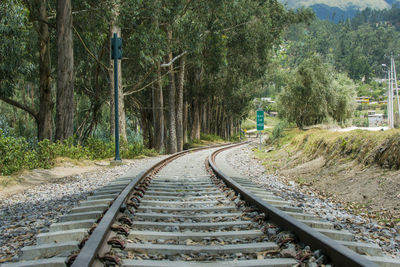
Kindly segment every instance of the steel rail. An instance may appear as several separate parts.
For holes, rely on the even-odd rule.
[[[215,160],[216,156],[223,151],[243,144],[236,144],[214,151],[208,160],[210,166],[218,177],[224,181],[226,185],[241,195],[241,196],[248,204],[256,206],[259,210],[265,214],[267,218],[276,223],[280,227],[286,230],[293,232],[299,240],[305,244],[309,245],[314,249],[321,249],[324,255],[328,256],[331,262],[337,266],[368,267],[377,267],[379,266],[351,250],[304,224],[300,222],[264,201],[249,191],[222,172],[216,165]]]
[[[72,267],[88,267],[94,265],[100,250],[107,238],[111,226],[115,220],[122,205],[136,186],[155,169],[172,160],[180,156],[190,152],[203,150],[228,145],[224,144],[222,145],[218,145],[196,148],[176,153],[156,163],[148,169],[141,172],[129,183],[115,200],[104,215],[98,225],[90,236],[71,266]]]

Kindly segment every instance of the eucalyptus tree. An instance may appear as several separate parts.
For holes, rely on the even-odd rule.
[[[186,128],[190,128],[192,139],[200,138],[200,129],[204,132],[222,132],[224,122],[237,123],[247,109],[247,104],[259,85],[257,81],[264,75],[271,49],[279,43],[282,31],[290,24],[300,21],[300,15],[287,11],[276,1],[256,1],[242,0],[233,2],[229,1],[137,1],[127,0],[122,2],[120,18],[127,51],[124,70],[125,81],[124,90],[128,105],[141,110],[139,115],[145,128],[146,137],[154,136],[150,143],[161,151],[162,138],[166,135],[168,143],[166,147],[168,152],[181,150]],[[166,107],[167,123],[163,122]],[[164,135],[160,129],[164,129],[164,123],[166,131]],[[151,113],[146,110],[151,106]],[[163,96],[163,88],[167,94]],[[151,95],[147,89],[152,89]]]
[[[77,2],[74,7],[74,47],[75,67],[74,71],[75,75],[76,118],[75,123],[75,134],[77,135],[79,142],[84,143],[87,138],[94,134],[103,137],[108,137],[110,133],[110,110],[105,104],[113,98],[113,94],[110,93],[110,78],[109,74],[110,68],[110,40],[109,36],[111,16],[111,2],[105,1],[86,0]],[[111,117],[113,122],[115,117]]]
[[[29,114],[34,118],[37,125],[38,140],[52,139],[53,121],[53,102],[51,90],[51,76],[50,39],[48,13],[48,4],[46,0],[40,1],[27,1],[8,0],[0,2],[0,27],[1,35],[3,40],[0,46],[0,75],[2,78],[0,82],[0,98],[5,102],[23,110]],[[22,91],[26,89],[18,87],[18,80],[27,80],[36,73],[37,65],[39,66],[39,98],[38,105],[29,106],[19,101],[12,98],[16,91]],[[32,47],[38,50],[39,57],[37,62],[31,55],[36,55],[36,51],[31,51]],[[32,41],[32,37],[36,35],[38,42]],[[36,32],[32,30],[36,27]]]
[[[141,125],[145,127],[143,135],[150,139],[150,135],[153,142],[148,142],[147,145],[152,146],[161,152],[164,148],[165,130],[164,109],[165,105],[163,89],[165,83],[165,79],[161,65],[164,61],[165,53],[165,46],[167,41],[165,33],[160,27],[159,18],[162,17],[161,12],[161,1],[138,1],[127,0],[121,2],[121,7],[120,20],[124,37],[124,71],[125,83],[123,86],[126,99],[127,108],[133,115],[141,120]]]
[[[56,140],[63,140],[73,135],[74,131],[74,126],[73,122],[74,118],[74,63],[72,27],[72,7],[71,0],[57,0],[56,17],[57,15],[57,83],[56,106]]]
[[[331,84],[334,97],[334,101],[330,105],[329,112],[332,118],[339,123],[343,124],[345,121],[353,116],[356,106],[356,86],[352,79],[350,79],[347,75],[343,74],[336,74],[333,79]]]
[[[119,131],[121,136],[124,141],[127,141],[126,128],[126,120],[125,105],[123,87],[122,64],[122,60],[118,60],[118,105]],[[119,17],[121,10],[121,0],[110,0],[111,8],[111,13],[109,29],[109,33],[110,41],[113,36],[116,33],[118,37],[121,37],[121,30]],[[114,87],[114,60],[111,59],[111,50],[109,56],[110,64],[109,70],[110,90],[110,126],[110,136],[115,136],[115,101],[113,97],[115,88]]]
[[[335,99],[331,84],[332,80],[332,77],[329,72],[330,67],[323,63],[319,55],[315,55],[305,60],[304,60],[294,72],[292,76],[289,80],[287,86],[280,95],[278,99],[278,111],[280,116],[290,122],[294,122],[301,129],[305,126],[313,125],[320,123],[329,116],[329,109]]]
[[[223,2],[218,1],[213,4],[218,6],[200,17],[205,21],[207,33],[203,52],[204,72],[203,87],[208,91],[205,95],[214,97],[213,102],[220,106],[215,112],[214,116],[209,115],[209,120],[218,119],[213,124],[219,126],[215,130],[222,135],[227,135],[227,128],[233,129],[234,122],[240,120],[247,108],[249,102],[254,96],[257,90],[262,88],[260,81],[263,76],[271,58],[271,51],[280,44],[283,31],[291,24],[312,19],[313,15],[309,10],[300,10],[298,14],[285,10],[283,6],[276,1],[243,1]]]

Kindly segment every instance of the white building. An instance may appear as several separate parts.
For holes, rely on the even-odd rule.
[[[384,121],[383,114],[376,114],[376,112],[374,111],[368,111],[368,116],[369,126],[380,126],[384,124]]]

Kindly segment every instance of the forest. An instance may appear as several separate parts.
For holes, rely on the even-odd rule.
[[[387,57],[391,52],[399,53],[400,9],[395,6],[389,10],[377,11],[366,9],[354,17],[336,24],[316,19],[311,9],[288,10],[276,0],[197,1],[187,0],[125,0],[83,1],[5,0],[0,2],[0,111],[0,143],[2,156],[1,169],[13,162],[22,162],[14,169],[43,167],[45,161],[58,156],[101,158],[112,157],[114,134],[114,71],[110,48],[111,37],[114,32],[122,37],[123,55],[118,64],[119,114],[120,135],[123,157],[132,157],[145,148],[158,152],[172,153],[183,150],[184,146],[206,134],[226,138],[237,136],[241,122],[246,118],[252,107],[252,100],[257,96],[271,96],[275,98],[297,84],[300,70],[323,80],[309,82],[330,89],[319,96],[325,99],[321,105],[313,106],[316,117],[302,121],[299,126],[317,123],[330,117],[343,122],[353,113],[352,97],[360,90],[382,94],[382,87],[375,82],[375,78],[385,76],[380,64],[388,61]],[[281,96],[280,114],[293,121],[291,108],[299,104]],[[333,106],[327,101],[335,100]]]
[[[389,66],[390,56],[394,55],[396,62],[400,53],[400,7],[395,5],[391,9],[383,10],[376,10],[366,9],[360,12],[352,19],[347,19],[337,23],[317,19],[308,24],[302,23],[290,26],[284,34],[280,48],[273,56],[264,79],[264,89],[261,95],[277,99],[277,105],[271,109],[276,109],[282,117],[290,122],[295,122],[299,127],[317,124],[331,120],[342,124],[355,116],[355,110],[364,108],[355,104],[355,96],[366,96],[375,102],[386,100],[387,82],[383,81],[387,76],[388,69],[383,67],[382,64]],[[386,104],[379,107],[386,110]],[[375,109],[371,106],[366,108]]]
[[[290,25],[310,20],[314,16],[310,10],[288,11],[276,0],[260,1],[239,0],[235,1],[197,1],[185,0],[165,1],[159,0],[143,1],[123,0],[85,1],[5,0],[0,3],[0,34],[3,40],[0,45],[0,71],[1,127],[3,136],[24,137],[31,146],[42,140],[61,141],[72,139],[74,144],[85,145],[90,138],[106,141],[114,138],[113,62],[110,57],[110,38],[114,32],[123,38],[123,58],[119,62],[119,114],[120,136],[125,143],[143,142],[146,147],[170,153],[182,150],[185,143],[200,138],[200,132],[225,137],[234,135],[238,131],[240,120],[245,117],[250,103],[257,91],[273,51],[279,47],[282,34]]]

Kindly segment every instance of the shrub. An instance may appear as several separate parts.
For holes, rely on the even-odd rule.
[[[28,143],[22,138],[18,138],[8,137],[3,134],[3,132],[0,132],[0,171],[1,175],[7,175],[24,168],[27,164],[25,160],[26,154],[29,150],[28,149]]]
[[[109,158],[113,157],[115,149],[114,147],[114,143],[112,142],[106,142],[106,141],[90,137],[86,142],[85,146],[88,152],[90,159],[100,159]]]
[[[219,135],[213,134],[207,134],[201,133],[200,136],[200,140],[203,140],[211,142],[220,141],[222,141],[221,137],[217,136]]]
[[[49,168],[53,166],[54,164],[54,159],[56,156],[56,151],[55,146],[57,145],[53,143],[52,144],[50,140],[46,139],[38,143],[37,154],[37,161],[41,163],[40,167],[45,168]],[[37,166],[30,166],[29,169],[33,169]]]
[[[284,137],[284,129],[288,127],[288,123],[285,121],[281,121],[273,128],[272,135],[272,141],[278,140],[283,137]]]
[[[136,142],[131,142],[127,143],[122,141],[120,149],[122,159],[123,158],[127,158],[131,159],[136,157],[143,153],[144,148],[143,145],[143,144]]]
[[[369,127],[369,122],[368,118],[353,118],[352,123],[354,126],[359,127]]]
[[[94,138],[89,138],[84,146],[75,143],[75,141],[72,137],[65,140],[53,143],[47,139],[37,143],[35,150],[24,137],[18,138],[5,135],[0,129],[0,175],[8,175],[23,169],[48,168],[54,167],[55,158],[60,157],[67,157],[73,159],[99,159],[112,158],[115,152],[114,147],[114,142],[110,142]],[[132,141],[130,142],[121,142],[120,150],[121,158],[134,158],[144,153],[151,156],[158,154],[153,150],[145,150],[142,143],[138,141]]]

